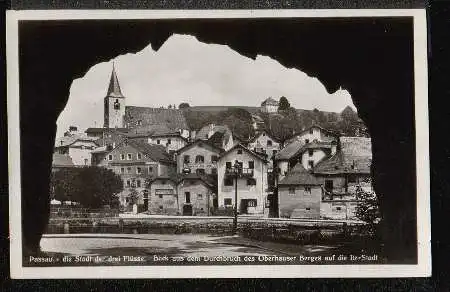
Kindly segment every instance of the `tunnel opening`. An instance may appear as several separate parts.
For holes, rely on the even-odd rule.
[[[416,262],[416,196],[414,116],[413,23],[410,17],[395,18],[307,19],[217,19],[112,21],[24,21],[19,25],[20,51],[20,100],[22,160],[22,193],[23,245],[28,250],[37,250],[42,233],[48,219],[48,189],[51,165],[51,156],[56,130],[56,121],[67,102],[70,85],[73,79],[81,77],[95,63],[109,60],[122,53],[139,51],[149,43],[158,50],[173,33],[193,35],[203,43],[225,44],[240,54],[254,59],[258,54],[269,56],[288,68],[296,68],[312,76],[316,76],[326,87],[329,92],[334,92],[341,87],[349,91],[360,116],[368,127],[372,137],[374,187],[380,198],[380,206],[383,217],[383,229],[382,236],[387,256],[393,260]]]

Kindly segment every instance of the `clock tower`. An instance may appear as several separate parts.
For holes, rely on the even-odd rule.
[[[115,69],[114,62],[112,70],[108,89],[107,94],[104,99],[104,128],[124,128],[125,103],[125,98],[122,93],[120,87]]]

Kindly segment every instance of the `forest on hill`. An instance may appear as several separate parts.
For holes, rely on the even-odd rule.
[[[341,113],[331,112],[325,112],[317,109],[309,110],[296,109],[284,104],[279,108],[277,113],[263,113],[258,108],[234,107],[220,107],[216,106],[212,107],[192,107],[188,106],[182,107],[184,115],[191,130],[198,130],[202,127],[211,123],[219,125],[227,125],[237,137],[243,140],[247,140],[255,135],[254,122],[254,117],[258,116],[264,123],[259,125],[259,130],[265,130],[275,138],[283,142],[291,137],[295,134],[315,124],[334,132],[339,135],[348,136],[359,136],[368,137],[369,135],[367,128],[363,122],[349,105]]]

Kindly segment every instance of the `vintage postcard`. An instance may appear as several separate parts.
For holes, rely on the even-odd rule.
[[[427,37],[425,10],[158,10],[101,10],[7,11],[7,40],[11,269],[12,278],[115,278],[370,277],[425,277],[431,275],[427,75]]]

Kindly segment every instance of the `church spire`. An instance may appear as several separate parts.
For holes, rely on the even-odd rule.
[[[122,94],[117,76],[115,70],[115,65],[113,61],[113,66],[111,74],[110,81],[108,89],[107,96],[120,98],[124,98],[123,94]]]

